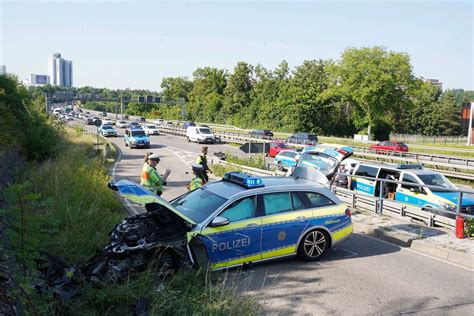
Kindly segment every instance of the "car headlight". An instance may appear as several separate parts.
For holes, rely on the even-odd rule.
[[[455,205],[444,202],[442,202],[440,203],[442,207],[451,211],[454,211],[455,212],[457,208],[457,206]]]
[[[136,143],[138,141],[134,140],[131,140],[131,143]]]

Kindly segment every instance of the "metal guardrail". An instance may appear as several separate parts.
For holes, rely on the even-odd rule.
[[[439,225],[451,228],[455,228],[455,220],[438,213],[450,214],[454,217],[460,215],[465,218],[474,218],[474,211],[472,215],[461,213],[463,208],[462,203],[462,199],[463,195],[468,194],[474,195],[474,190],[460,189],[455,189],[443,188],[443,191],[450,192],[454,192],[458,194],[456,211],[452,211],[444,208],[426,207],[418,207],[414,205],[402,203],[394,200],[390,200],[384,197],[384,183],[399,184],[410,186],[416,188],[421,187],[436,190],[441,188],[438,186],[420,184],[376,178],[343,174],[337,173],[340,175],[352,178],[358,178],[372,181],[376,181],[376,188],[379,182],[379,196],[373,196],[366,194],[358,193],[348,189],[339,187],[334,187],[335,192],[343,200],[354,207],[357,207],[357,200],[361,201],[361,208],[371,211],[378,214],[395,214],[402,217],[410,217],[424,221],[429,226]],[[350,199],[347,198],[350,194]]]
[[[411,152],[398,152],[386,150],[376,150],[368,147],[354,146],[349,146],[354,148],[354,157],[370,158],[368,161],[375,161],[388,160],[392,162],[407,163],[421,163],[434,168],[426,168],[438,172],[450,177],[466,180],[474,181],[474,159],[470,158],[446,156],[442,155]],[[280,138],[264,139],[265,138],[252,137],[247,133],[223,131],[217,131],[213,133],[221,139],[219,140],[241,144],[248,143],[253,143],[284,142],[296,147],[303,147],[307,145],[305,142],[287,142],[287,139]],[[180,136],[186,136],[186,130],[182,128],[178,127],[157,126],[160,132]],[[440,167],[452,170],[441,170],[437,168]],[[210,124],[213,126],[219,126],[215,124]],[[146,122],[152,123],[150,120]],[[460,172],[462,170],[467,172]]]
[[[356,192],[342,187],[333,186],[332,189],[336,195],[353,209],[365,210],[380,215],[386,215],[397,218],[411,218],[422,222],[430,227],[439,226],[445,227],[450,229],[454,229],[456,224],[454,219],[438,214],[430,212],[423,208],[389,199],[379,196],[378,197]],[[219,164],[227,166],[234,166],[239,168],[243,171],[252,175],[259,176],[284,176],[285,173],[278,171],[271,171],[235,164],[220,160],[215,157],[211,158],[211,164]],[[465,214],[461,214],[461,205],[459,202],[455,212],[445,209],[438,209],[444,213],[448,213],[456,216],[460,214],[465,218],[474,218],[474,215]],[[350,176],[352,177],[361,178],[383,182],[409,185],[413,186],[413,183],[402,182],[384,179],[376,179],[358,176]],[[460,189],[456,190],[450,189],[445,190],[459,193],[458,201],[462,201],[462,194],[474,194],[474,190],[468,190]],[[439,189],[439,187],[426,185],[417,184],[416,186]],[[384,192],[381,188],[380,192]],[[439,210],[434,208],[432,210]]]

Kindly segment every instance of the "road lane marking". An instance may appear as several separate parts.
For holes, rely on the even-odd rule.
[[[349,253],[351,255],[347,255],[343,257],[345,258],[349,258],[354,257],[359,255],[360,254],[351,251],[344,248],[338,248]]]

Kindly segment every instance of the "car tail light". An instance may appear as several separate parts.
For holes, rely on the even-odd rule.
[[[351,210],[348,208],[346,208],[345,215],[349,217],[351,217],[352,213],[351,215]]]
[[[348,152],[342,149],[339,149],[336,151],[343,155],[346,155]]]

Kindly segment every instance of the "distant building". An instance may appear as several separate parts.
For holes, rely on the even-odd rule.
[[[6,66],[4,65],[0,65],[0,74],[6,74]]]
[[[62,58],[60,53],[54,53],[53,57],[49,58],[48,63],[48,68],[49,72],[50,82],[53,85],[67,87],[73,87],[73,72],[72,61],[69,61]]]
[[[32,74],[30,75],[30,79],[29,81],[31,86],[40,86],[51,83],[50,82],[50,77],[49,75],[37,74]]]
[[[430,79],[422,77],[419,78],[426,82],[431,84],[436,87],[440,90],[442,91],[442,82],[441,82],[437,79]]]
[[[474,113],[472,113],[474,108],[474,102],[464,102],[462,106],[461,126],[463,130],[464,134],[465,133],[467,132],[468,138],[468,145],[473,145],[474,143],[474,124],[473,126]]]

